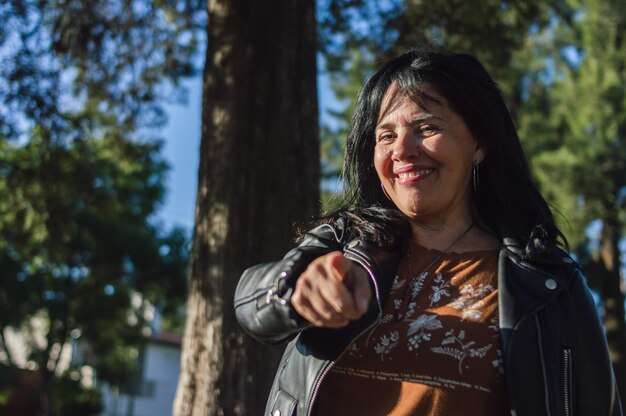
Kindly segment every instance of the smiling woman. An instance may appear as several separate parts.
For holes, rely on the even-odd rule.
[[[344,168],[344,204],[302,237],[300,244],[279,261],[255,266],[245,271],[236,290],[235,307],[239,322],[251,335],[264,342],[276,343],[291,340],[272,388],[266,414],[309,415],[554,415],[621,415],[606,343],[593,301],[579,268],[563,249],[565,242],[544,199],[533,182],[512,119],[495,83],[477,59],[469,55],[413,50],[389,60],[367,81],[359,94],[347,143]]]
[[[452,222],[464,223],[465,227],[473,221],[470,210],[470,182],[472,166],[480,164],[484,158],[484,150],[479,146],[461,117],[451,110],[444,99],[426,87],[422,99],[417,102],[393,84],[383,99],[379,120],[376,130],[376,143],[374,152],[374,166],[386,193],[399,210],[419,226],[440,228],[450,226]]]

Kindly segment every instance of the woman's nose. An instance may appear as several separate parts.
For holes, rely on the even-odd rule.
[[[405,160],[417,156],[419,152],[418,138],[413,135],[410,131],[397,132],[398,135],[396,139],[393,144],[392,151],[392,159],[397,160]]]

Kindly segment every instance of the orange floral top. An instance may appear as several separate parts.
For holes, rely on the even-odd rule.
[[[329,371],[321,385],[316,404],[317,415],[395,415],[503,415],[509,413],[498,325],[497,250],[459,253],[446,253],[413,246],[412,252],[413,262],[411,268],[416,274],[410,277],[407,260],[402,261],[379,323],[356,340]]]

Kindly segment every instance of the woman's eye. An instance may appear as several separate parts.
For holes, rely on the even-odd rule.
[[[432,125],[421,125],[415,132],[419,135],[427,136],[435,134],[437,130],[436,126]]]
[[[378,137],[377,141],[380,142],[388,142],[394,139],[394,135],[390,133],[386,133],[388,134],[383,134]]]

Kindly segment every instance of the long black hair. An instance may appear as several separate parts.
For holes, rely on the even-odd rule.
[[[383,98],[392,84],[397,85],[397,94],[409,96],[423,106],[428,97],[424,90],[429,87],[446,100],[449,107],[461,117],[480,146],[486,150],[486,157],[479,167],[479,186],[472,196],[475,211],[484,225],[502,238],[509,237],[523,244],[526,258],[549,252],[559,242],[566,244],[564,237],[557,227],[547,203],[532,180],[529,165],[518,136],[511,116],[497,85],[480,62],[472,55],[439,52],[426,49],[413,49],[393,58],[385,63],[366,81],[358,96],[346,145],[343,173],[343,193],[341,206],[330,216],[352,216],[358,234],[365,234],[377,242],[386,242],[392,245],[402,240],[399,236],[406,236],[407,228],[400,219],[395,205],[384,195],[374,164],[375,130]]]

